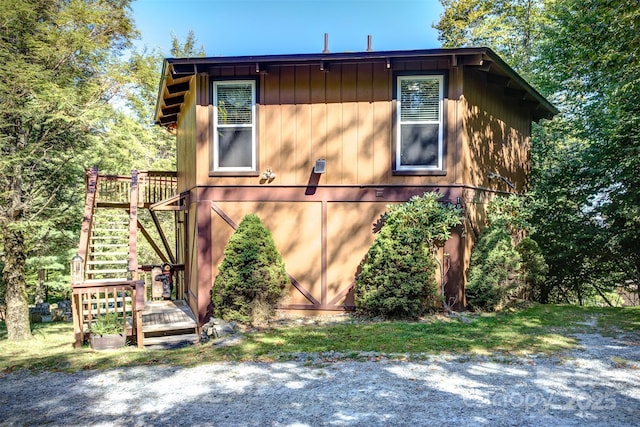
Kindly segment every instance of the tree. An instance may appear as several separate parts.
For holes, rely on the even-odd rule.
[[[183,43],[181,43],[178,37],[173,33],[171,34],[172,38],[172,46],[170,53],[174,58],[183,57],[187,58],[194,57],[204,57],[206,53],[204,45],[200,45],[200,47],[196,47],[198,41],[193,30],[189,30],[188,34]]]
[[[76,205],[77,195],[74,189],[83,175],[79,159],[98,131],[97,112],[115,93],[118,83],[112,72],[118,56],[135,35],[128,0],[70,0],[66,1],[6,0],[0,3],[0,64],[0,97],[3,107],[0,113],[0,230],[4,252],[3,278],[6,288],[7,330],[8,338],[13,340],[30,338],[30,331],[25,286],[25,262],[32,248],[51,230],[66,228],[71,215],[76,222],[78,217],[70,206]]]
[[[432,26],[440,32],[438,37],[444,47],[483,46],[488,46],[500,53],[508,63],[520,72],[526,74],[533,54],[532,45],[538,41],[544,16],[544,1],[540,0],[440,0],[444,10],[438,22]]]
[[[640,287],[640,234],[638,226],[640,221],[640,107],[640,43],[635,30],[640,24],[640,10],[636,2],[594,0],[516,1],[442,0],[445,11],[436,27],[440,30],[440,38],[448,45],[487,44],[503,56],[563,112],[560,116],[535,126],[532,147],[532,207],[537,230],[532,236],[537,240],[549,266],[549,274],[541,298],[546,301],[585,301],[595,295],[607,301],[606,292],[624,283]],[[517,28],[528,28],[518,33]]]

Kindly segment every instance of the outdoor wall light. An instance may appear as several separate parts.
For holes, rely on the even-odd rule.
[[[326,171],[326,160],[324,159],[320,159],[316,160],[315,165],[313,169],[313,172],[317,174],[324,174]]]
[[[276,176],[276,175],[272,170],[271,168],[267,168],[263,173],[261,176],[261,179],[264,180],[269,181],[273,180]]]
[[[70,267],[71,274],[71,278],[72,284],[79,284],[84,282],[84,261],[82,257],[77,254],[71,259],[71,269]]]
[[[504,177],[498,174],[493,172],[489,172],[488,174],[488,178],[491,180],[492,179],[499,179],[501,180],[510,187],[510,188],[515,189],[515,186],[511,181]]]

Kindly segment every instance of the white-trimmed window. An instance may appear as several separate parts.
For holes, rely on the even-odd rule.
[[[255,80],[234,80],[230,81],[213,81],[213,103],[214,107],[213,128],[213,172],[251,172],[257,170],[256,123],[255,115],[256,97]]]
[[[440,171],[444,170],[443,111],[444,76],[440,75],[423,75],[419,76],[397,76],[397,123],[396,136],[395,171],[402,172]]]

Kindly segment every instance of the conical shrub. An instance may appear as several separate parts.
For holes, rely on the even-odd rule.
[[[220,266],[214,285],[212,300],[216,316],[226,319],[252,324],[264,317],[266,306],[268,314],[273,314],[278,303],[282,298],[284,289],[289,280],[282,257],[276,247],[271,234],[265,227],[257,215],[249,213],[242,221],[228,242],[225,248],[223,261]]]

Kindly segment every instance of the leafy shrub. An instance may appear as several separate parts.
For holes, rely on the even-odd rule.
[[[422,196],[414,196],[406,203],[388,206],[388,211],[383,217],[384,222],[362,265],[362,269],[356,280],[355,299],[357,310],[364,314],[398,318],[415,318],[434,308],[437,302],[436,261],[432,251],[444,244],[449,237],[451,228],[460,223],[460,210],[450,205],[442,205],[437,200],[443,196],[435,193],[426,193]]]
[[[213,305],[217,316],[229,320],[234,320],[244,323],[253,323],[259,315],[262,321],[266,305],[272,315],[283,294],[284,289],[289,280],[282,257],[276,247],[271,234],[264,226],[258,216],[250,214],[243,219],[225,247],[224,258],[214,283],[214,290],[212,296]],[[260,313],[253,313],[258,306]]]
[[[506,305],[514,297],[539,300],[544,293],[544,282],[548,268],[540,249],[535,241],[525,236],[532,231],[529,209],[525,206],[521,197],[514,195],[506,197],[497,197],[490,202],[487,210],[489,224],[481,234],[473,249],[467,279],[466,295],[468,304],[471,309],[495,311]]]
[[[536,241],[528,237],[522,240],[515,248],[520,255],[522,260],[522,271],[526,294],[526,298],[545,303],[548,302],[548,297],[549,291],[545,285],[545,281],[549,268],[545,260],[541,250]]]
[[[476,310],[484,310],[493,311],[501,308],[520,285],[519,272],[521,265],[521,257],[514,247],[511,235],[503,224],[495,223],[484,229],[480,235],[473,249],[467,278],[466,295],[469,308]]]
[[[90,330],[93,335],[113,335],[122,334],[124,331],[124,317],[121,313],[113,312],[101,315],[95,318],[94,323],[91,323]]]

